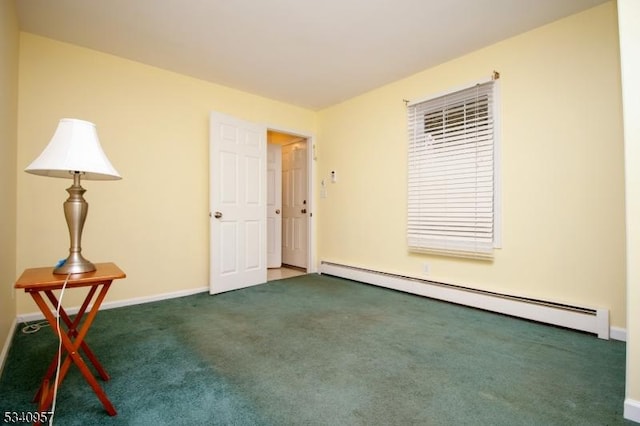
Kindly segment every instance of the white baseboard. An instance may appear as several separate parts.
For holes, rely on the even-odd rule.
[[[110,302],[106,302],[101,305],[101,310],[111,309],[121,307],[141,304],[176,298],[182,297],[209,291],[209,287],[202,287],[193,289],[150,296],[141,297],[124,300]],[[18,315],[17,322],[19,323],[43,320],[45,316],[40,312],[27,313],[29,314]],[[78,312],[79,307],[64,308],[68,314],[74,314]]]
[[[14,319],[10,327],[9,332],[0,353],[0,376],[1,378],[5,363],[15,332],[17,323],[17,319]]]
[[[627,333],[626,329],[618,327],[613,327],[613,325],[610,329],[610,338],[616,340],[626,342],[627,340]]]
[[[633,400],[629,398],[627,398],[624,403],[624,417],[625,419],[640,423],[640,401]]]

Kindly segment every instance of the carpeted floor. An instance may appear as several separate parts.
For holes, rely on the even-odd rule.
[[[100,312],[87,338],[112,378],[102,385],[119,414],[110,418],[74,366],[59,391],[55,420],[58,425],[512,425],[606,425],[633,424],[623,420],[625,344],[567,330],[542,325],[327,276],[307,275],[214,296],[204,294]],[[36,334],[16,333],[0,383],[0,411],[33,411],[35,407],[30,401],[58,344],[55,336],[47,327]]]

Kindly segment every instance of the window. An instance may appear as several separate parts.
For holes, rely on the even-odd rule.
[[[421,102],[408,104],[409,136],[408,159],[408,243],[410,250],[465,257],[492,258],[494,248],[499,246],[499,211],[498,207],[499,182],[497,178],[497,131],[495,110],[497,82],[492,80],[475,86]]]

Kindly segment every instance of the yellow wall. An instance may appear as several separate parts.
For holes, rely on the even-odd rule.
[[[635,407],[635,420],[640,421],[640,353],[640,316],[637,311],[640,306],[640,160],[640,100],[640,53],[638,49],[640,42],[640,3],[636,0],[618,0],[618,7],[624,114],[624,128],[626,171],[627,247],[627,305],[629,313],[627,317],[627,353],[626,388],[627,406],[633,401]],[[631,411],[628,407],[625,414],[629,415]]]
[[[96,123],[102,146],[114,166],[124,178],[120,181],[87,181],[83,183],[90,207],[83,237],[83,253],[91,262],[114,261],[127,273],[128,278],[114,285],[107,299],[111,301],[183,291],[208,286],[208,199],[208,128],[209,112],[214,110],[244,119],[311,134],[315,131],[315,112],[306,110],[76,46],[22,32],[20,51],[18,177],[17,269],[51,265],[68,254],[68,234],[62,211],[69,180],[47,178],[26,174],[21,171],[41,152],[53,134],[59,119],[65,117],[81,118]],[[36,312],[33,302],[20,294],[17,305],[18,313]],[[73,291],[64,296],[70,306],[79,305],[80,299]]]
[[[16,163],[18,84],[18,58],[19,36],[18,25],[14,0],[0,2],[0,201],[0,276],[0,348],[2,348],[8,335],[16,313],[15,291],[13,287],[16,277],[16,211],[15,207],[16,193]]]
[[[296,141],[300,140],[300,136],[268,130],[267,133],[267,141],[269,144],[284,145],[292,143]]]
[[[319,259],[534,298],[611,309],[612,326],[625,327],[625,251],[623,155],[617,21],[615,4],[611,2],[474,52],[319,112],[318,178],[328,180],[330,170],[338,171],[338,183],[327,183],[327,198],[319,199]],[[500,71],[502,122],[503,244],[492,263],[407,253],[405,234],[406,210],[406,109],[402,99],[415,100],[489,76],[494,69]],[[424,263],[429,263],[430,274],[424,274]]]

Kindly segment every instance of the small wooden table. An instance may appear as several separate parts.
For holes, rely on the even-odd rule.
[[[113,263],[100,263],[95,265],[96,271],[79,274],[70,274],[65,288],[89,287],[88,293],[73,321],[61,305],[59,314],[62,321],[60,325],[60,336],[66,357],[61,364],[57,385],[60,386],[66,375],[72,362],[76,365],[99,399],[110,416],[115,416],[117,412],[80,354],[80,348],[94,367],[101,378],[106,381],[110,378],[91,349],[84,340],[113,280],[125,278],[126,274]],[[50,325],[54,333],[58,335],[58,323],[54,314],[58,306],[58,300],[52,291],[62,289],[64,284],[67,279],[67,275],[54,274],[52,267],[26,269],[15,283],[15,289],[21,289],[30,294]],[[56,353],[34,398],[34,402],[38,402],[38,412],[45,412],[53,402],[53,392],[54,384],[50,383],[55,374],[60,354]],[[51,304],[53,308],[49,308],[43,294]],[[62,322],[66,325],[67,331],[63,332]],[[95,301],[91,301],[98,291]]]

